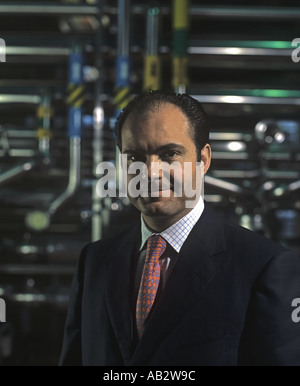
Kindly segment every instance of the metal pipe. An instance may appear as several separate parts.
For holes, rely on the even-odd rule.
[[[150,8],[147,13],[147,21],[146,42],[146,53],[149,55],[158,55],[158,32],[159,12],[159,8],[155,7],[156,8]]]
[[[64,205],[72,198],[77,191],[80,185],[81,157],[81,107],[84,100],[83,76],[82,73],[82,53],[81,46],[74,44],[72,50],[69,62],[69,81],[67,102],[69,106],[68,118],[70,162],[69,171],[69,178],[67,187],[50,205],[46,211],[34,210],[27,214],[25,220],[26,225],[33,230],[40,231],[47,229],[49,226],[51,221],[51,217]],[[48,113],[45,119],[47,120],[46,125],[50,125]],[[43,101],[49,108],[47,98]],[[45,144],[41,144],[43,150],[45,150]]]
[[[300,20],[300,12],[299,8],[293,7],[287,8],[273,7],[263,8],[261,6],[258,13],[257,7],[220,7],[198,6],[193,6],[190,10],[191,16],[210,18],[220,18],[225,19],[229,18],[246,19],[256,19]],[[0,14],[17,14],[21,16],[25,16],[32,15],[36,16],[45,15],[49,16],[62,15],[81,15],[96,16],[98,12],[97,6],[70,5],[54,4],[36,5],[38,4],[22,4],[21,8],[19,4],[8,4],[0,4]],[[137,5],[132,7],[132,12],[135,14],[145,14],[147,11],[147,6]],[[117,12],[117,8],[112,6],[105,6],[102,11],[113,14]],[[168,15],[170,11],[169,7],[164,6],[161,10],[163,15]]]
[[[173,45],[174,49],[173,58],[173,86],[176,92],[185,93],[188,81],[187,76],[187,68],[188,64],[187,49],[188,27],[189,0],[173,0]]]
[[[3,157],[7,155],[10,157],[17,157],[15,158],[21,157],[19,158],[28,157],[32,157],[36,156],[36,151],[31,149],[9,149],[9,151],[8,152],[1,150],[0,151],[0,157]]]
[[[99,164],[103,161],[103,138],[104,116],[104,111],[101,100],[101,92],[103,87],[102,83],[102,79],[99,78],[96,85],[95,96],[95,104],[93,118],[93,129],[94,127],[93,136],[93,175],[94,177],[92,189],[92,216],[91,241],[96,241],[102,238],[102,232],[103,224],[102,213],[103,209],[102,198],[98,196],[97,185],[98,180],[97,175],[97,168]],[[102,65],[102,58],[98,58],[98,65],[100,69]]]
[[[95,51],[96,55],[95,62],[95,67],[99,70],[99,75],[95,83],[95,89],[93,119],[93,173],[92,198],[91,236],[91,241],[95,241],[102,238],[103,226],[102,212],[103,210],[102,198],[98,196],[96,187],[98,180],[96,171],[98,166],[103,160],[103,138],[104,116],[104,111],[102,102],[103,94],[103,85],[102,70],[103,64],[102,55],[103,37],[101,19],[101,14],[103,6],[103,0],[98,0],[98,13],[97,18],[99,21],[99,27],[96,32],[95,39]]]
[[[118,3],[118,32],[119,30],[118,37],[118,55],[120,56],[124,56],[128,57],[129,53],[129,43],[130,25],[129,20],[130,22],[130,0],[119,0]]]
[[[31,95],[11,94],[0,94],[0,103],[15,103],[34,104],[39,104],[41,100],[41,97],[37,95]]]
[[[70,141],[69,145],[70,153],[70,158],[69,181],[66,189],[50,206],[48,210],[49,215],[51,216],[59,210],[76,192],[80,184],[81,154],[81,128],[82,124],[81,120],[82,110],[81,106],[84,100],[83,73],[82,69],[83,65],[82,52],[82,47],[77,44],[73,44],[72,51],[69,62],[69,81],[67,102],[69,106],[68,122],[69,136]]]
[[[158,29],[159,9],[155,7],[148,10],[147,17],[146,42],[146,53],[144,67],[144,90],[158,90],[160,87],[160,63],[158,53]]]
[[[37,231],[44,231],[50,226],[51,222],[51,217],[69,201],[74,195],[77,191],[80,185],[80,177],[81,155],[81,137],[71,137],[70,140],[70,160],[69,179],[67,187],[63,193],[58,196],[50,205],[47,210],[33,210],[27,213],[25,218],[25,222],[26,226],[32,230]]]
[[[10,145],[9,144],[8,138],[7,131],[2,128],[2,126],[0,126],[0,142],[2,149],[3,155],[5,155],[9,154]]]
[[[283,188],[283,187],[276,188],[273,193],[273,196],[277,198],[281,198],[286,197],[293,193],[298,192],[296,191],[300,190],[300,180],[293,182]]]
[[[114,103],[116,107],[116,118],[122,109],[126,106],[130,99],[130,75],[129,64],[130,42],[130,18],[131,0],[118,0],[118,29],[117,52],[116,75],[116,94],[114,99]]]
[[[2,186],[22,176],[30,171],[31,171],[38,165],[37,161],[33,160],[30,160],[20,165],[15,166],[8,170],[0,174],[0,186]]]
[[[72,51],[68,48],[64,47],[45,47],[23,46],[10,46],[6,48],[6,52],[7,56],[13,56],[11,55],[19,56],[23,55],[29,56],[27,55],[42,56],[59,56],[68,57]]]
[[[118,0],[118,53],[116,67],[116,90],[114,98],[115,112],[115,118],[117,118],[122,109],[127,105],[131,98],[130,79],[130,65],[129,61],[130,43],[130,20],[131,0]],[[116,167],[117,181],[120,181],[121,172],[120,157],[119,158],[120,152],[117,146],[116,147],[115,161]],[[120,185],[117,189],[121,189]]]
[[[199,45],[195,40],[188,42],[187,54],[191,55],[208,55],[245,56],[264,56],[268,57],[277,56],[284,57],[291,56],[293,49],[292,47],[288,48],[288,43],[290,46],[290,42],[280,42],[282,46],[275,48],[276,42],[270,41],[270,47],[263,47],[257,42],[251,42],[253,45],[245,47],[240,46],[240,42],[230,42],[230,46],[220,46],[216,45],[212,46],[202,46],[203,42],[199,41]],[[7,56],[33,56],[46,57],[51,56],[68,57],[72,51],[68,48],[64,47],[53,47],[15,46],[10,46],[5,48]],[[148,28],[152,30],[147,35],[152,37],[149,41],[147,37],[146,46],[150,43],[149,49],[146,47],[146,52],[150,55],[156,55],[158,52],[163,53],[169,52],[169,47],[161,46],[155,50],[155,42],[158,38],[157,35],[158,27],[157,22],[153,17],[148,19]],[[112,48],[104,46],[99,49],[104,52]],[[149,26],[150,20],[154,21],[153,25]],[[140,47],[135,47],[136,52],[139,52]],[[273,42],[273,48],[271,46]]]
[[[97,15],[98,11],[96,6],[73,5],[53,4],[46,4],[40,5],[36,3],[32,4],[13,4],[9,3],[0,5],[0,11],[1,15],[8,14],[14,15],[25,16],[31,15],[36,16],[41,16],[48,15],[46,16],[55,15],[63,16],[66,15]]]
[[[256,19],[293,20],[300,20],[300,10],[296,7],[259,7],[259,13],[257,7],[249,7],[227,6],[221,7],[199,6],[190,6],[190,15],[194,17],[213,18],[230,19],[251,19],[258,20]],[[147,11],[147,5],[134,5],[132,8],[132,14],[145,14]],[[117,8],[112,6],[106,6],[103,8],[103,12],[115,14],[117,12]],[[161,14],[166,15],[170,15],[170,7],[166,6],[161,6]]]
[[[300,190],[300,180],[299,180],[297,181],[296,181],[290,184],[286,187],[287,192],[292,193],[290,192],[295,192],[299,190]]]
[[[286,97],[288,98],[278,97],[260,97],[233,95],[203,95],[199,94],[197,95],[191,95],[196,99],[202,103],[218,103],[241,104],[255,104],[278,105],[300,105],[300,98],[292,98]]]
[[[225,170],[215,170],[213,171],[214,177],[219,178],[230,178],[243,179],[247,178],[248,179],[252,179],[256,178],[260,176],[260,172],[258,171],[252,170],[254,171],[240,170],[234,170],[229,169]]]
[[[102,152],[103,148],[102,141],[102,129],[100,128],[99,130],[94,127],[93,149],[94,177],[92,189],[92,208],[91,231],[91,241],[96,241],[102,238],[103,226],[102,213],[103,209],[102,198],[98,196],[97,188],[96,190],[98,180],[97,179],[95,170],[99,163],[98,160],[102,159]],[[101,109],[100,105],[98,109]]]
[[[212,55],[241,56],[270,57],[291,57],[292,52],[292,48],[287,49],[285,48],[263,48],[259,47],[255,48],[249,47],[240,47],[236,46],[228,47],[212,47],[190,46],[187,50],[188,54],[195,55]]]
[[[45,158],[49,158],[50,146],[50,140],[51,134],[50,130],[51,108],[51,99],[50,95],[47,90],[42,97],[41,105],[39,107],[37,112],[39,124],[38,126],[37,135],[39,142],[39,151]]]
[[[130,84],[129,61],[129,55],[130,47],[129,49],[130,31],[130,0],[118,0],[118,26],[117,49],[116,74],[116,94],[114,98],[114,103],[116,107],[116,116],[118,116],[120,111],[125,107],[128,102],[130,98]]]
[[[22,176],[32,170],[38,166],[38,160],[33,159],[19,165],[15,166],[4,172],[0,174],[0,187]],[[0,103],[27,103],[31,104],[31,103],[35,104],[40,102],[41,98],[39,96],[17,95],[8,95],[2,94],[0,97]],[[5,146],[1,152],[3,156],[8,155],[10,156],[13,150],[9,148],[8,140]],[[6,139],[7,140],[7,136]]]
[[[52,202],[47,211],[50,216],[54,215],[69,199],[73,197],[80,185],[80,176],[81,154],[81,141],[80,137],[74,137],[70,139],[70,161],[69,180],[68,185],[66,189],[60,196],[56,198],[54,202]]]
[[[191,16],[199,16],[209,18],[219,18],[226,19],[230,18],[245,19],[252,19],[256,20],[261,19],[276,19],[280,20],[285,19],[291,20],[292,19],[300,19],[300,13],[299,8],[294,7],[292,8],[270,7],[264,8],[259,7],[259,12],[257,7],[236,7],[232,6],[224,7],[195,6],[191,8]]]
[[[210,176],[206,175],[205,178],[205,184],[210,185],[219,189],[226,191],[226,192],[241,195],[248,195],[252,193],[243,188],[238,185]]]

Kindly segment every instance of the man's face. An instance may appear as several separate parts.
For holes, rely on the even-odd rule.
[[[135,198],[130,195],[130,189],[128,189],[128,195],[132,203],[137,209],[141,211],[145,220],[148,225],[157,220],[169,219],[171,223],[176,222],[190,210],[186,206],[186,202],[187,198],[184,193],[184,188],[180,198],[174,195],[174,179],[178,178],[178,172],[183,185],[185,178],[192,184],[194,190],[196,187],[196,172],[197,152],[195,144],[191,136],[188,121],[186,117],[178,107],[168,103],[161,106],[157,109],[148,113],[135,116],[130,115],[127,119],[122,129],[122,153],[127,155],[128,159],[127,168],[132,163],[138,161],[146,164],[147,169],[147,186],[149,190],[148,197],[139,196]],[[177,166],[176,170],[170,169],[170,180],[169,189],[165,189],[164,182],[164,174],[162,170],[158,170],[157,165],[163,165],[162,163],[171,164],[176,161]],[[151,197],[150,187],[152,182],[156,180],[155,197]],[[127,173],[127,187],[132,179],[136,176]],[[184,164],[188,162],[191,167],[189,171],[184,170]]]

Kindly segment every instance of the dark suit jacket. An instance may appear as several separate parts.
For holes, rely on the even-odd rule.
[[[196,365],[228,366],[243,365],[300,365],[300,324],[292,321],[292,300],[300,297],[300,259],[298,255],[254,233],[220,219],[206,206],[204,212],[181,249],[177,263],[149,320],[144,334],[138,344],[134,344],[135,328],[132,309],[132,286],[134,271],[134,262],[139,244],[140,232],[139,225],[112,238],[89,244],[82,252],[74,278],[60,361],[60,365],[98,365],[102,366],[137,365],[161,366]]]

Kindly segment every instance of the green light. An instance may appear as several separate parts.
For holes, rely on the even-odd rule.
[[[262,41],[260,42],[255,42],[256,45],[261,47],[264,48],[285,49],[289,49],[291,48],[291,44],[290,42],[282,41]]]
[[[220,89],[216,91],[213,91],[209,89],[201,89],[201,93],[208,95],[226,95],[231,96],[250,97],[248,96],[256,97],[260,97],[281,98],[300,98],[300,90],[291,90],[269,89]]]
[[[42,231],[48,228],[50,224],[50,220],[48,214],[39,210],[35,210],[31,212],[29,212],[26,216],[25,221],[27,226],[32,229],[36,231]]]
[[[157,7],[153,7],[155,8],[150,8],[148,11],[148,15],[151,16],[157,16],[159,13],[159,8]]]
[[[248,48],[257,48],[280,49],[291,49],[291,42],[289,41],[254,41],[256,40],[251,41],[247,40],[243,41],[239,40],[213,41],[202,41],[190,40],[190,44],[193,45],[197,45],[205,47],[207,46],[218,47],[225,47]]]
[[[253,90],[253,95],[258,96],[276,98],[285,98],[289,97],[292,98],[296,98],[300,96],[300,95],[299,91],[292,90],[288,90],[268,89],[262,90],[264,89],[260,90]]]

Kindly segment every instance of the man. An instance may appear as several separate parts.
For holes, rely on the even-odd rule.
[[[300,259],[296,254],[252,232],[224,221],[215,215],[199,194],[195,193],[193,209],[187,202],[191,199],[185,193],[175,194],[176,171],[181,170],[183,184],[190,182],[199,190],[202,184],[197,175],[199,164],[205,174],[210,167],[211,151],[205,114],[199,102],[186,95],[152,92],[134,98],[120,115],[116,125],[118,145],[122,153],[127,155],[129,169],[134,162],[146,164],[147,194],[128,194],[133,204],[141,213],[141,222],[122,233],[86,246],[81,253],[73,285],[60,361],[60,365],[144,365],[148,366],[197,365],[227,366],[246,365],[300,365],[300,325],[292,320],[293,300],[300,297]],[[170,167],[170,184],[164,184],[164,168],[158,169],[159,164],[177,164],[173,171]],[[128,188],[135,177],[128,172]]]

